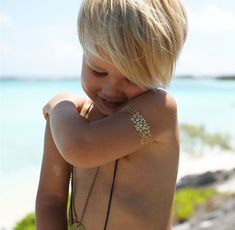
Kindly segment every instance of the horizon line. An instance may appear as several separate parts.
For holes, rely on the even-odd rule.
[[[0,75],[0,80],[43,80],[80,80],[80,75]],[[202,75],[183,74],[177,74],[173,76],[173,79],[177,78],[180,79],[212,79],[231,80],[235,80],[235,74],[219,75],[215,76],[211,75]]]

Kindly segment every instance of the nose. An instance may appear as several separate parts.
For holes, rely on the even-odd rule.
[[[123,93],[122,90],[122,88],[120,82],[114,79],[112,79],[110,78],[106,80],[102,87],[102,93],[108,97],[113,98],[121,97]]]

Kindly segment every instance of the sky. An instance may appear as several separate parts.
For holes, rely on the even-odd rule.
[[[75,77],[80,75],[81,62],[82,58],[82,50],[78,41],[76,25],[77,16],[81,0],[0,0],[0,77],[9,77],[46,78]],[[189,26],[188,37],[176,67],[176,75],[211,76],[228,75],[235,74],[235,0],[182,0],[188,14]]]

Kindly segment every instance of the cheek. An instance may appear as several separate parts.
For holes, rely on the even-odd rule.
[[[127,93],[125,94],[127,94],[129,99],[135,98],[136,97],[142,94],[147,91],[147,89],[145,90],[146,89],[141,89],[137,87],[135,88],[131,88],[130,90],[130,88],[126,91]]]
[[[89,72],[84,69],[83,69],[81,73],[81,84],[84,91],[88,94],[94,93],[98,88],[98,83],[95,77],[90,74]]]

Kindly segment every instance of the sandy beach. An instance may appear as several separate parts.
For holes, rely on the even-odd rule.
[[[195,174],[199,174],[207,171],[228,170],[233,169],[235,166],[235,152],[222,150],[220,148],[214,147],[215,148],[204,147],[203,152],[202,150],[200,154],[194,154],[181,153],[180,157],[180,161],[178,175],[178,180],[184,176],[186,175]]]
[[[1,184],[0,197],[0,230],[12,230],[16,222],[20,220],[27,214],[34,211],[35,198],[38,182],[39,171],[36,169],[32,169],[29,171],[25,171],[21,170],[17,172],[13,173],[8,173],[0,177]]]

